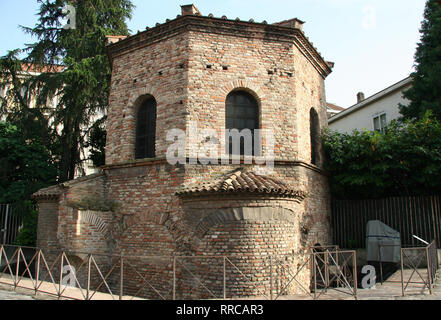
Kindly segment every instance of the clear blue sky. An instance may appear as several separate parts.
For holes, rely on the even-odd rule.
[[[420,38],[419,31],[423,17],[425,0],[239,0],[194,0],[195,4],[205,16],[212,12],[217,18],[225,15],[229,18],[253,19],[257,22],[265,20],[271,23],[296,17],[306,22],[304,29],[306,34],[326,59],[336,63],[334,71],[326,81],[327,100],[346,108],[356,103],[356,92],[363,91],[367,97],[405,78],[412,72],[416,45]],[[23,47],[25,43],[30,43],[35,41],[21,31],[18,25],[33,26],[37,19],[36,14],[38,7],[36,0],[0,0],[0,28],[1,32],[0,55],[4,55],[10,50]],[[173,20],[180,11],[180,5],[192,3],[190,1],[164,0],[160,1],[132,0],[136,7],[132,20],[128,24],[133,33],[148,26],[152,27],[158,22],[163,23],[168,18]]]

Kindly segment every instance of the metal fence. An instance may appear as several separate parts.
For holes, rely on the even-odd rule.
[[[428,241],[435,239],[438,248],[441,248],[441,196],[416,197],[397,197],[384,199],[370,200],[333,200],[332,205],[332,214],[333,242],[343,248],[366,248],[366,226],[369,220],[378,220],[388,225],[401,233],[402,246],[418,246],[418,241],[412,236],[415,235]]]
[[[5,204],[0,204],[0,243],[5,244],[13,244],[16,240],[22,226],[22,215],[14,209],[13,205]]]
[[[323,246],[319,247],[312,247],[311,259],[312,269],[312,280],[313,298],[316,299],[330,291],[335,291],[346,295],[353,296],[356,300],[358,287],[357,282],[357,266],[356,251],[348,251],[340,250],[338,246]]]
[[[402,294],[404,296],[410,283],[423,285],[423,289],[428,288],[430,294],[432,294],[436,283],[436,277],[439,265],[436,241],[434,241],[426,247],[402,248],[401,251],[401,272]],[[404,270],[407,269],[411,271],[406,277]]]
[[[297,291],[316,299],[334,289],[339,290],[350,296],[357,297],[356,261],[355,251],[343,251],[327,248],[314,248],[311,253],[306,255],[301,263],[293,268],[290,256],[278,256],[268,257],[266,265],[255,268],[241,264],[242,256],[172,256],[142,257],[43,251],[42,249],[0,245],[0,283],[17,288],[24,288],[52,295],[59,299],[90,300],[126,300],[141,299],[162,300],[227,299],[257,297],[261,299],[276,300],[289,294],[294,285]],[[81,261],[75,261],[75,257],[81,257]]]

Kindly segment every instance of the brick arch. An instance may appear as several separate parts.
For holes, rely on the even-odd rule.
[[[143,103],[144,102],[149,99],[154,99],[157,104],[157,100],[154,95],[148,93],[138,96],[135,100],[132,105],[133,111],[136,119],[136,116],[138,112],[140,107]]]
[[[83,211],[81,212],[80,221],[81,223],[85,223],[90,225],[96,227],[106,240],[110,240],[111,236],[110,230],[108,224],[101,218],[93,212],[88,210],[89,211]]]
[[[127,131],[127,136],[129,140],[130,150],[130,157],[135,160],[136,129],[136,122],[138,110],[141,105],[147,98],[152,97],[155,99],[157,106],[157,115],[161,104],[161,97],[158,91],[153,85],[147,85],[130,91],[130,95],[127,104],[127,114],[124,115],[125,119],[125,128]]]
[[[141,220],[145,223],[150,223],[159,225],[164,226],[167,224],[170,218],[168,213],[163,213],[161,214],[153,214],[143,215]],[[128,215],[122,218],[126,218],[123,222],[124,226],[122,231],[124,232],[129,229],[139,224],[140,223],[139,214],[136,214],[132,215]]]
[[[170,214],[166,212],[161,214],[149,214],[143,217],[141,223],[139,220],[139,216],[137,215],[130,216],[130,218],[124,222],[124,227],[122,231],[123,233],[132,228],[142,223],[152,224],[165,227],[174,241],[178,249],[182,248],[188,248],[191,244],[190,233],[188,229],[181,220],[175,220],[171,218]]]
[[[265,96],[264,87],[258,86],[254,83],[252,81],[246,80],[236,80],[231,82],[220,88],[225,97],[225,102],[227,97],[231,92],[236,91],[242,90],[247,92],[251,94],[256,100],[258,103],[260,108],[265,98]]]
[[[295,224],[295,215],[293,210],[281,207],[240,207],[238,208],[218,209],[206,215],[198,224],[195,229],[194,236],[199,239],[201,239],[207,234],[209,230],[216,226],[227,222],[244,221],[254,221],[258,222],[267,221],[281,221]]]
[[[127,110],[128,114],[125,114],[125,122],[127,127],[133,127],[136,123],[137,112],[139,108],[143,101],[144,101],[149,97],[153,97],[157,104],[157,108],[159,108],[161,103],[161,97],[158,92],[156,88],[150,85],[144,87],[136,89],[131,91],[127,104]],[[130,132],[129,134],[130,138],[134,141],[135,137],[135,132]]]
[[[140,88],[131,91],[128,103],[128,105],[132,107],[136,107],[136,103],[139,102],[140,97],[147,96],[153,96],[158,102],[158,93],[157,89],[153,86],[151,85],[147,85],[147,86]]]

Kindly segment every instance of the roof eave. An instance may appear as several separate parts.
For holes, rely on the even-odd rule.
[[[182,30],[187,30],[192,27],[201,26],[203,21],[207,23],[205,26],[215,23],[226,26],[227,25],[232,26],[237,25],[254,27],[263,29],[262,32],[266,37],[273,35],[285,36],[288,40],[292,41],[306,57],[317,69],[321,75],[325,78],[332,72],[331,66],[321,55],[305,35],[303,31],[297,28],[287,27],[264,23],[257,23],[253,21],[230,20],[230,19],[193,15],[180,16],[163,24],[158,24],[154,27],[133,35],[114,43],[109,44],[106,48],[109,59],[112,65],[115,56],[129,51],[133,48],[141,47],[148,44],[181,31]],[[220,28],[216,28],[215,32],[220,32]],[[152,37],[145,37],[148,33]],[[225,28],[221,30],[225,31]]]
[[[351,114],[377,101],[382,98],[391,94],[407,86],[412,83],[413,80],[410,76],[385,89],[369,97],[361,102],[354,105],[342,111],[334,116],[328,120],[329,125],[330,124]]]

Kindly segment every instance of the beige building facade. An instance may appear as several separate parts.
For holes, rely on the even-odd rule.
[[[383,132],[385,126],[393,120],[400,118],[399,108],[399,104],[407,105],[410,102],[403,97],[403,92],[409,89],[412,85],[412,79],[409,77],[365,99],[363,92],[357,95],[358,102],[357,104],[338,113],[329,119],[329,129],[343,133],[350,133],[355,129],[359,130],[378,131]]]

